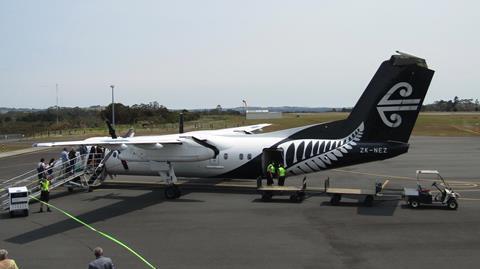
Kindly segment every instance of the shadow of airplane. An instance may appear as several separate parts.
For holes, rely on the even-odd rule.
[[[92,211],[76,216],[78,218],[87,223],[92,224],[129,213],[135,211],[166,201],[163,195],[163,191],[160,189],[149,189],[150,192],[137,196],[132,197],[113,194],[106,195],[93,199],[112,199],[119,200],[118,202],[104,207],[98,208]],[[81,224],[71,219],[67,219],[62,221],[46,226],[6,239],[6,242],[18,244],[25,244],[42,239],[74,229],[82,226]],[[182,199],[174,202],[204,202],[200,200]]]
[[[163,186],[159,185],[155,186],[149,185],[110,185],[106,184],[96,189],[127,189],[148,190],[150,192],[137,196],[123,196],[116,193],[111,193],[86,199],[83,201],[95,201],[103,199],[108,199],[119,200],[118,202],[104,207],[98,208],[86,213],[76,216],[79,219],[89,224],[94,224],[98,222],[103,221],[151,206],[164,202],[173,203],[180,203],[205,202],[201,200],[187,199],[183,196],[193,191],[200,191],[206,193],[250,193],[248,194],[256,193],[255,189],[224,187],[181,186],[182,197],[174,200],[168,200],[164,197]],[[42,227],[4,240],[10,243],[20,244],[24,244],[39,240],[83,226],[72,219],[67,219],[44,227]],[[52,199],[72,195],[72,193],[62,192],[51,196]]]
[[[118,200],[118,202],[75,216],[87,223],[92,224],[139,210],[164,202],[173,203],[194,203],[205,202],[201,200],[187,199],[183,196],[192,192],[213,193],[223,193],[254,194],[259,195],[256,188],[249,187],[245,187],[202,185],[181,185],[182,197],[175,200],[167,200],[164,196],[162,185],[110,185],[106,184],[98,188],[101,189],[128,189],[147,190],[147,193],[137,196],[123,196],[116,193],[111,193],[86,199],[83,201],[95,201],[105,199]],[[6,239],[8,243],[24,244],[39,240],[83,226],[70,218],[62,221],[46,226]],[[386,206],[382,206],[366,207],[361,204],[355,203],[342,203],[338,206],[353,206],[358,207],[358,214],[367,215],[376,215],[387,216],[392,215],[396,208],[398,202],[386,201],[376,201],[375,204],[382,203],[391,203]],[[288,199],[276,199],[271,202],[278,203],[293,203]],[[70,193],[65,192],[52,195],[52,199],[69,195]],[[252,200],[253,203],[261,203],[260,199],[257,198]],[[318,194],[307,194],[307,197],[318,196]],[[327,202],[324,202],[320,205],[331,205]]]

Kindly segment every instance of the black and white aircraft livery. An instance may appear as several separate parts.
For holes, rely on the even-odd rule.
[[[199,131],[159,136],[117,137],[111,127],[111,137],[95,137],[80,141],[41,143],[33,145],[39,147],[93,145],[105,147],[111,153],[106,155],[105,174],[153,175],[161,177],[168,185],[165,192],[175,190],[178,194],[174,198],[179,196],[176,185],[177,177],[228,178],[254,179],[265,176],[266,166],[273,161],[284,165],[289,175],[307,174],[334,168],[391,158],[407,152],[409,147],[408,141],[435,71],[428,68],[425,60],[408,54],[398,53],[382,63],[347,119],[266,133],[257,132],[270,124],[265,124],[209,131]]]

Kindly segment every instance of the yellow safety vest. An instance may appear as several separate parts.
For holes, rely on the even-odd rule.
[[[50,181],[48,180],[42,180],[40,183],[41,191],[49,191]]]
[[[273,164],[269,164],[267,167],[267,171],[272,172],[270,173],[275,173],[275,166]]]
[[[286,169],[283,167],[279,167],[278,170],[279,176],[281,177],[286,175]]]

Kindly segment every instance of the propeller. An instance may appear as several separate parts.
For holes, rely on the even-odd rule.
[[[115,129],[113,128],[109,120],[107,120],[105,121],[108,127],[110,136],[114,139],[118,138],[117,137]]]

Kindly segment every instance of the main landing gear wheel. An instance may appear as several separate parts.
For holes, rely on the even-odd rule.
[[[170,185],[166,187],[164,191],[165,197],[170,200],[178,198],[181,196],[181,192],[177,186],[175,185]]]

